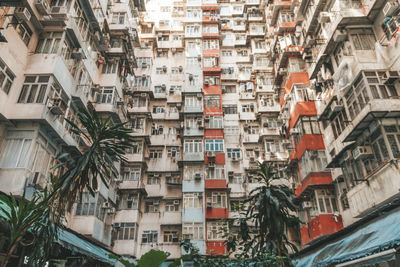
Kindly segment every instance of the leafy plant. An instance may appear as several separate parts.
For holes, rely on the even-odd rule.
[[[297,207],[293,202],[294,196],[293,191],[279,180],[283,179],[275,175],[272,165],[262,164],[260,162],[258,171],[253,172],[257,180],[263,185],[250,192],[250,196],[243,202],[247,208],[242,213],[242,217],[237,219],[237,224],[239,227],[239,232],[237,237],[232,237],[227,241],[227,246],[230,251],[241,251],[236,255],[238,259],[249,257],[256,259],[268,255],[276,255],[279,259],[281,266],[292,266],[289,257],[289,249],[297,252],[297,247],[288,240],[285,229],[289,226],[295,226],[300,223],[299,219],[293,215]]]
[[[21,199],[16,199],[14,195],[10,194],[9,196],[4,194],[0,194],[0,209],[1,213],[0,219],[7,229],[3,235],[7,242],[6,248],[7,254],[1,266],[6,267],[12,255],[19,245],[28,246],[35,244],[35,246],[32,246],[30,261],[32,266],[43,266],[46,260],[45,254],[47,256],[51,248],[51,243],[55,241],[57,237],[57,226],[53,223],[51,207],[48,203],[49,195],[46,188],[44,192],[36,194],[29,202],[25,198],[25,191]]]
[[[55,191],[59,214],[65,214],[65,211],[70,211],[79,193],[86,189],[93,195],[98,190],[99,184],[98,176],[107,187],[109,180],[118,176],[118,171],[115,165],[115,161],[126,162],[125,153],[126,149],[132,146],[132,141],[131,130],[124,127],[125,123],[119,123],[113,124],[111,120],[111,115],[107,118],[101,118],[92,105],[88,105],[88,110],[81,109],[78,115],[79,125],[67,119],[66,120],[71,127],[71,131],[75,134],[81,137],[82,141],[86,144],[82,149],[82,154],[76,155],[69,153],[64,153],[58,158],[65,161],[55,166],[55,168],[66,167],[66,172],[58,179]]]
[[[109,258],[116,259],[126,267],[155,267],[159,266],[164,262],[165,262],[169,254],[165,252],[158,250],[153,250],[153,249],[148,252],[142,255],[140,259],[138,260],[137,264],[129,261],[123,258],[113,254],[108,254]]]

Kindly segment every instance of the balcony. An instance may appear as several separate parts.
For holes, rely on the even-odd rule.
[[[150,111],[149,106],[145,105],[147,106],[129,106],[128,104],[127,108],[127,112],[133,114],[139,113],[143,113],[145,114],[150,113]]]
[[[233,23],[232,30],[237,32],[241,32],[246,31],[246,24],[244,20],[243,22],[245,23],[237,24]]]
[[[309,192],[313,190],[313,188],[324,186],[328,186],[332,185],[332,177],[330,172],[310,172],[308,176],[303,179],[300,185],[298,185],[295,191],[295,194],[297,198],[303,197],[303,196],[308,194]]]
[[[192,107],[188,106],[185,105],[184,109],[184,113],[203,113],[203,107],[201,106]]]
[[[83,235],[90,237],[108,246],[111,244],[111,234],[110,227],[107,227],[106,224],[94,216],[73,216],[73,218],[69,221],[67,226]],[[105,215],[108,216],[110,215]]]
[[[16,196],[22,196],[25,185],[29,183],[28,181],[32,180],[33,178],[33,172],[28,169],[24,168],[1,168],[0,171],[0,185],[2,189],[3,192],[7,194],[11,193]]]
[[[400,183],[398,165],[386,162],[375,170],[364,179],[366,180],[351,188],[347,194],[350,206],[350,210],[353,217],[360,218],[370,213],[374,210],[393,199],[399,196],[400,188]]]
[[[236,39],[235,38],[234,45],[235,46],[246,46],[247,42],[247,36],[243,36],[243,37]],[[223,45],[224,47],[224,42]]]
[[[243,143],[258,143],[260,135],[258,134],[245,134],[243,139]]]
[[[264,20],[264,17],[263,12],[258,9],[250,9],[248,12],[248,21],[251,22],[260,22]]]
[[[183,155],[183,161],[200,161],[204,162],[204,154],[202,153],[194,153],[184,152]]]
[[[137,256],[136,252],[138,244],[137,245],[137,241],[133,240],[114,240],[113,252],[122,255],[127,255],[135,257]]]
[[[267,85],[259,84],[256,86],[256,93],[274,93],[275,91],[274,87],[271,83],[271,85]]]
[[[207,255],[223,255],[227,254],[227,250],[226,246],[225,241],[206,241],[206,251]]]
[[[273,8],[271,16],[271,21],[270,25],[273,26],[275,26],[276,21],[278,17],[279,11],[282,9],[291,9],[292,7],[292,1],[274,1],[276,2],[273,6]]]
[[[279,128],[275,127],[271,128],[262,128],[261,131],[261,136],[278,136],[280,135]]]
[[[143,180],[123,180],[121,181],[123,182],[119,183],[118,188],[121,190],[128,190],[137,189],[144,190],[145,186]]]
[[[197,127],[189,127],[191,128],[185,127],[184,130],[184,136],[203,136],[204,134],[204,129],[201,129]]]
[[[250,100],[255,99],[255,95],[256,96],[254,92],[240,92],[239,98],[245,100]]]
[[[228,218],[229,213],[228,208],[216,208],[210,207],[212,208],[207,207],[206,210],[206,219],[219,219]]]
[[[171,254],[168,257],[168,259],[176,259],[180,257],[181,257],[181,247],[179,243],[160,243],[156,248],[162,251],[167,251]]]
[[[138,153],[136,154],[125,154],[126,160],[129,162],[142,162],[144,159],[143,153]]]
[[[200,178],[196,179],[188,180],[183,180],[182,185],[182,192],[200,192],[204,191],[204,176],[201,174]]]
[[[231,35],[231,38],[224,38],[222,41],[222,47],[231,47],[235,46],[236,42],[234,38],[233,39]],[[246,44],[246,42],[243,43]]]
[[[182,210],[182,221],[183,223],[188,222],[203,222],[204,220],[204,215],[205,217],[204,211],[203,204],[202,207],[198,208],[187,208]]]
[[[301,226],[300,230],[301,236],[301,240],[303,245],[308,243],[313,240],[324,235],[328,235],[336,232],[343,229],[342,219],[340,215],[328,214],[320,214],[309,221],[306,226]]]
[[[182,223],[182,219],[181,212],[161,212],[160,217],[159,223],[163,226],[174,225],[181,225]]]
[[[142,214],[140,210],[138,209],[118,209],[114,219],[115,222],[130,222],[134,223],[135,222],[139,222],[141,219]]]
[[[265,33],[265,26],[258,26],[250,25],[249,28],[249,35],[252,37],[264,37]]]
[[[226,179],[205,179],[205,188],[211,189],[210,188],[219,189],[223,188],[226,189],[227,187],[227,183]]]
[[[278,103],[274,102],[274,105],[262,105],[262,103],[259,103],[258,108],[258,112],[278,112],[280,111],[280,107]]]

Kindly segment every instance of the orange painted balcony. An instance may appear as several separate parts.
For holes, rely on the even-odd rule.
[[[300,228],[301,237],[302,245],[306,244],[315,239],[324,235],[328,235],[336,232],[343,229],[343,224],[341,215],[327,214],[320,214],[314,218],[309,222],[305,225]]]
[[[322,135],[304,134],[300,139],[298,143],[295,146],[295,156],[298,160],[302,157],[306,150],[324,150],[325,148],[323,139]]]
[[[312,172],[306,176],[302,181],[300,185],[296,188],[295,192],[296,198],[300,197],[304,195],[314,187],[318,187],[322,186],[331,185],[332,183],[332,177],[330,172]]]
[[[294,84],[309,84],[310,82],[308,72],[293,72],[291,73],[290,73],[286,83],[285,86],[285,90],[280,102],[281,106],[285,103],[284,98],[285,95],[290,93]]]
[[[219,64],[218,66],[206,67],[203,66],[203,71],[206,72],[221,72],[221,68]]]
[[[204,163],[207,164],[210,162],[214,162],[216,164],[225,164],[225,153],[215,153],[215,157],[207,157],[207,151],[204,155]],[[213,137],[212,139],[214,139]]]
[[[229,214],[228,208],[208,208],[207,206],[206,211],[206,219],[217,219],[228,218]]]
[[[271,19],[271,25],[274,26],[277,20],[279,12],[282,9],[290,9],[292,5],[293,2],[291,1],[275,1],[274,5],[273,6],[272,14]]]
[[[203,90],[203,91],[205,95],[209,95],[222,94],[222,90],[221,85],[204,85]]]
[[[206,241],[206,251],[207,255],[223,255],[227,254],[225,241]]]
[[[205,23],[207,22],[216,23],[218,22],[218,16],[203,16],[202,21],[202,22],[206,22]]]
[[[290,45],[292,46],[288,46],[279,52],[278,57],[277,63],[276,65],[278,69],[286,67],[288,61],[287,58],[290,57],[300,56],[300,55],[302,51],[302,46],[298,46]]]
[[[206,139],[223,139],[224,137],[223,129],[205,129],[204,131],[204,135]]]
[[[227,181],[224,179],[205,179],[205,188],[214,189],[228,188],[227,187]]]
[[[288,131],[294,127],[297,123],[299,118],[302,116],[316,116],[317,114],[316,106],[314,101],[304,101],[302,102],[297,102],[293,110],[290,114]]]

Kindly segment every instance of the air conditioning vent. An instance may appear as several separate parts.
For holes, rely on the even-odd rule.
[[[21,7],[17,7],[15,11],[15,16],[18,20],[25,21],[25,22],[30,21],[31,17],[31,14],[27,8]]]
[[[48,2],[45,0],[36,0],[35,6],[38,11],[41,15],[48,15],[49,10],[50,8]]]
[[[311,209],[313,207],[312,202],[308,201],[304,201],[303,203],[302,201],[302,209]]]
[[[50,112],[54,115],[59,116],[64,114],[64,112],[61,108],[61,104],[62,102],[61,98],[54,98],[49,100],[48,105]]]
[[[365,158],[372,156],[372,150],[370,146],[357,146],[352,152],[353,158],[356,160],[360,158],[360,159]]]

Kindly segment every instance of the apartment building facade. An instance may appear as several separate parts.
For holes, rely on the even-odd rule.
[[[25,189],[28,196],[47,185],[50,168],[59,154],[66,150],[79,152],[80,138],[71,133],[65,118],[76,122],[76,113],[90,103],[103,116],[111,116],[113,122],[128,122],[135,140],[127,154],[127,162],[118,165],[121,175],[107,186],[102,184],[95,197],[85,193],[67,217],[66,225],[98,245],[120,255],[138,257],[152,249],[168,250],[170,260],[182,256],[180,240],[189,239],[204,255],[226,255],[225,237],[220,232],[225,229],[234,234],[237,229],[224,221],[238,216],[238,206],[259,183],[250,175],[260,161],[273,164],[279,176],[288,177],[300,208],[298,214],[303,223],[298,230],[288,229],[289,238],[304,249],[295,259],[298,266],[311,266],[318,262],[341,263],[350,260],[336,251],[345,250],[339,244],[368,228],[371,234],[363,244],[372,242],[371,247],[358,245],[357,258],[363,258],[372,247],[377,254],[384,252],[385,235],[373,227],[376,222],[386,223],[397,218],[399,137],[399,51],[397,38],[399,7],[398,1],[368,0],[296,1],[230,0],[142,1],[12,1],[0,10],[0,190],[20,197]],[[331,248],[331,256],[317,257],[323,248]],[[384,239],[373,244],[373,233]],[[384,218],[377,215],[383,209],[390,214]],[[397,232],[387,224],[386,231]]]

